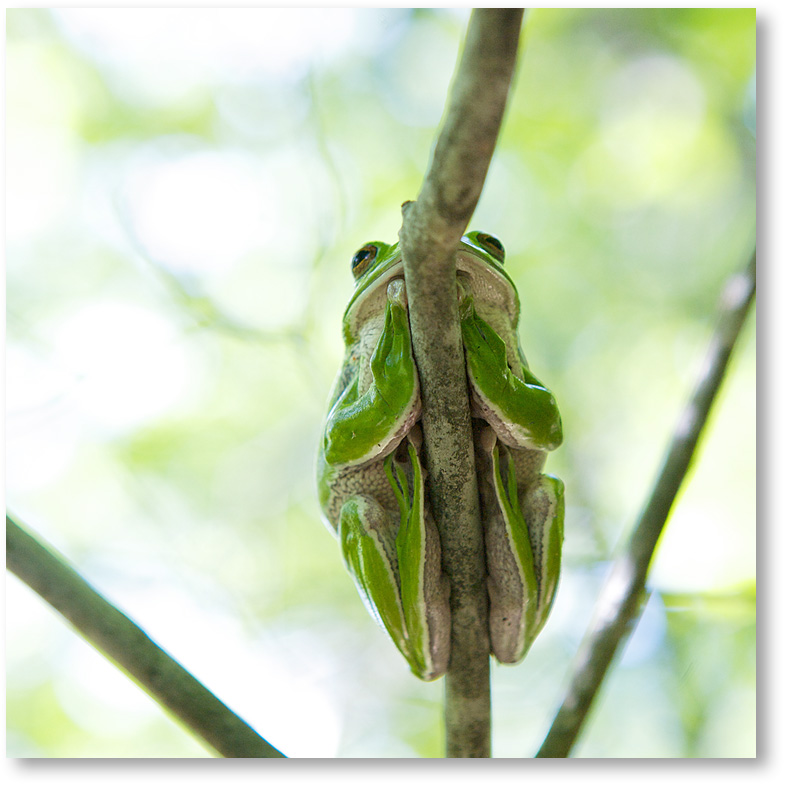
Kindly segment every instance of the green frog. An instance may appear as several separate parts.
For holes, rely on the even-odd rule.
[[[426,681],[440,677],[448,668],[450,651],[449,584],[442,570],[440,540],[429,504],[423,458],[420,385],[412,348],[402,257],[399,246],[374,241],[363,246],[351,260],[356,287],[343,317],[346,356],[333,390],[318,456],[318,483],[321,508],[342,549],[343,558],[368,609],[388,633],[416,676]],[[505,252],[500,240],[476,230],[463,237],[456,255],[459,312],[471,403],[477,474],[484,534],[491,652],[502,663],[520,662],[547,620],[559,578],[563,538],[564,490],[560,479],[542,472],[547,453],[562,444],[561,418],[554,396],[530,371],[516,336],[520,307],[517,289],[503,267]]]

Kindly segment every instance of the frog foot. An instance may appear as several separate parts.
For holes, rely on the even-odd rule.
[[[402,278],[395,278],[388,283],[387,290],[387,298],[390,303],[396,304],[405,309],[408,307],[408,300],[406,292],[405,283]]]
[[[458,304],[459,318],[462,322],[471,315],[474,309],[473,294],[467,277],[459,273],[457,278],[458,296]]]

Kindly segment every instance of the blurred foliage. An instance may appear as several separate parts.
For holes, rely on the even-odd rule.
[[[83,574],[276,746],[295,757],[440,756],[442,685],[419,683],[361,605],[331,536],[320,522],[313,484],[313,458],[330,385],[342,357],[340,319],[352,287],[348,259],[365,241],[396,239],[402,201],[417,197],[469,12],[426,9],[109,9],[7,11],[7,492],[9,508],[71,558]],[[527,13],[522,60],[488,184],[472,225],[502,237],[522,301],[521,340],[534,371],[555,391],[563,412],[567,442],[548,462],[568,487],[564,576],[551,620],[526,661],[516,668],[493,667],[495,755],[520,758],[533,754],[549,725],[604,573],[635,520],[702,359],[723,281],[746,262],[755,242],[755,9],[571,9]],[[644,618],[609,678],[575,754],[591,757],[747,757],[755,755],[755,350],[753,322],[748,325],[693,472],[658,551]],[[10,578],[7,585],[8,756],[190,756],[207,754],[130,682],[62,624],[25,588]]]

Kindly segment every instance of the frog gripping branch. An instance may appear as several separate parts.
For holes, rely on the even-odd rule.
[[[425,559],[404,560],[409,571],[423,564],[421,586],[434,590],[434,562],[441,562],[441,571],[449,584],[449,620],[440,616],[433,603],[418,612],[432,624],[431,637],[419,640],[420,656],[426,644],[436,669],[445,655],[439,643],[449,630],[449,647],[445,686],[445,752],[448,757],[490,757],[490,635],[487,566],[484,550],[479,487],[461,320],[459,315],[456,259],[482,189],[500,128],[515,65],[523,9],[473,9],[440,132],[417,200],[402,204],[402,225],[399,235],[409,326],[417,373],[419,414],[422,444],[417,460],[427,466],[427,500],[422,519],[426,538]],[[353,333],[354,326],[367,323],[370,314],[382,312],[384,300],[383,281],[372,271],[358,286],[356,297],[367,302],[350,302],[344,325],[346,347],[357,341],[362,350],[356,357],[349,353],[337,389],[342,389],[357,375],[359,389],[365,389],[361,377],[368,372],[352,367],[361,357],[369,357],[379,337],[367,329],[364,340]],[[322,503],[329,520],[341,522],[328,486],[343,471],[335,464],[329,469],[322,454],[320,476]],[[352,261],[357,280],[372,266],[378,271],[383,269],[378,260],[393,252],[388,245],[368,245]],[[431,516],[438,534],[438,552],[428,533]],[[511,285],[499,290],[515,297],[513,324],[517,319],[517,298]],[[499,248],[488,247],[482,250],[491,260]],[[405,578],[401,571],[402,602],[406,603]],[[363,296],[372,288],[377,297]],[[495,331],[502,327],[486,320]]]
[[[345,562],[368,609],[384,627],[419,679],[431,680],[443,675],[449,664],[451,623],[447,579],[442,572],[440,539],[429,506],[426,477],[422,464],[421,400],[418,375],[413,355],[400,247],[373,242],[360,249],[351,261],[357,287],[344,315],[345,360],[333,391],[318,460],[319,495],[325,518],[340,541]],[[461,331],[471,396],[474,442],[486,555],[491,650],[500,662],[519,663],[544,624],[552,604],[560,569],[564,508],[563,485],[557,478],[541,474],[547,452],[558,447],[562,440],[561,419],[552,393],[530,372],[516,336],[520,305],[515,286],[503,268],[504,249],[496,237],[474,231],[463,237],[456,257]]]

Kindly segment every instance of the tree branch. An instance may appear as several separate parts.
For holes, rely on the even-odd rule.
[[[156,700],[223,757],[286,757],[259,735],[146,635],[139,627],[97,592],[72,568],[7,516],[6,549],[7,567],[65,617],[89,642],[121,668]]]
[[[585,636],[576,661],[575,671],[566,696],[537,757],[566,757],[574,744],[610,664],[620,644],[634,627],[645,604],[645,581],[654,550],[690,465],[727,368],[730,357],[755,294],[756,256],[754,252],[746,269],[730,278],[723,293],[718,324],[711,342],[704,368],[699,376],[694,392],[677,425],[667,454],[647,504],[641,514],[626,551],[616,562],[598,600],[593,624]]]
[[[444,123],[418,201],[405,203],[400,235],[415,357],[419,373],[423,405],[422,420],[431,505],[441,539],[443,568],[450,581],[452,623],[450,663],[446,678],[447,757],[490,757],[490,701],[486,574],[464,356],[458,319],[455,253],[479,199],[500,128],[515,64],[523,9],[474,9],[468,28],[465,49],[455,76]]]

